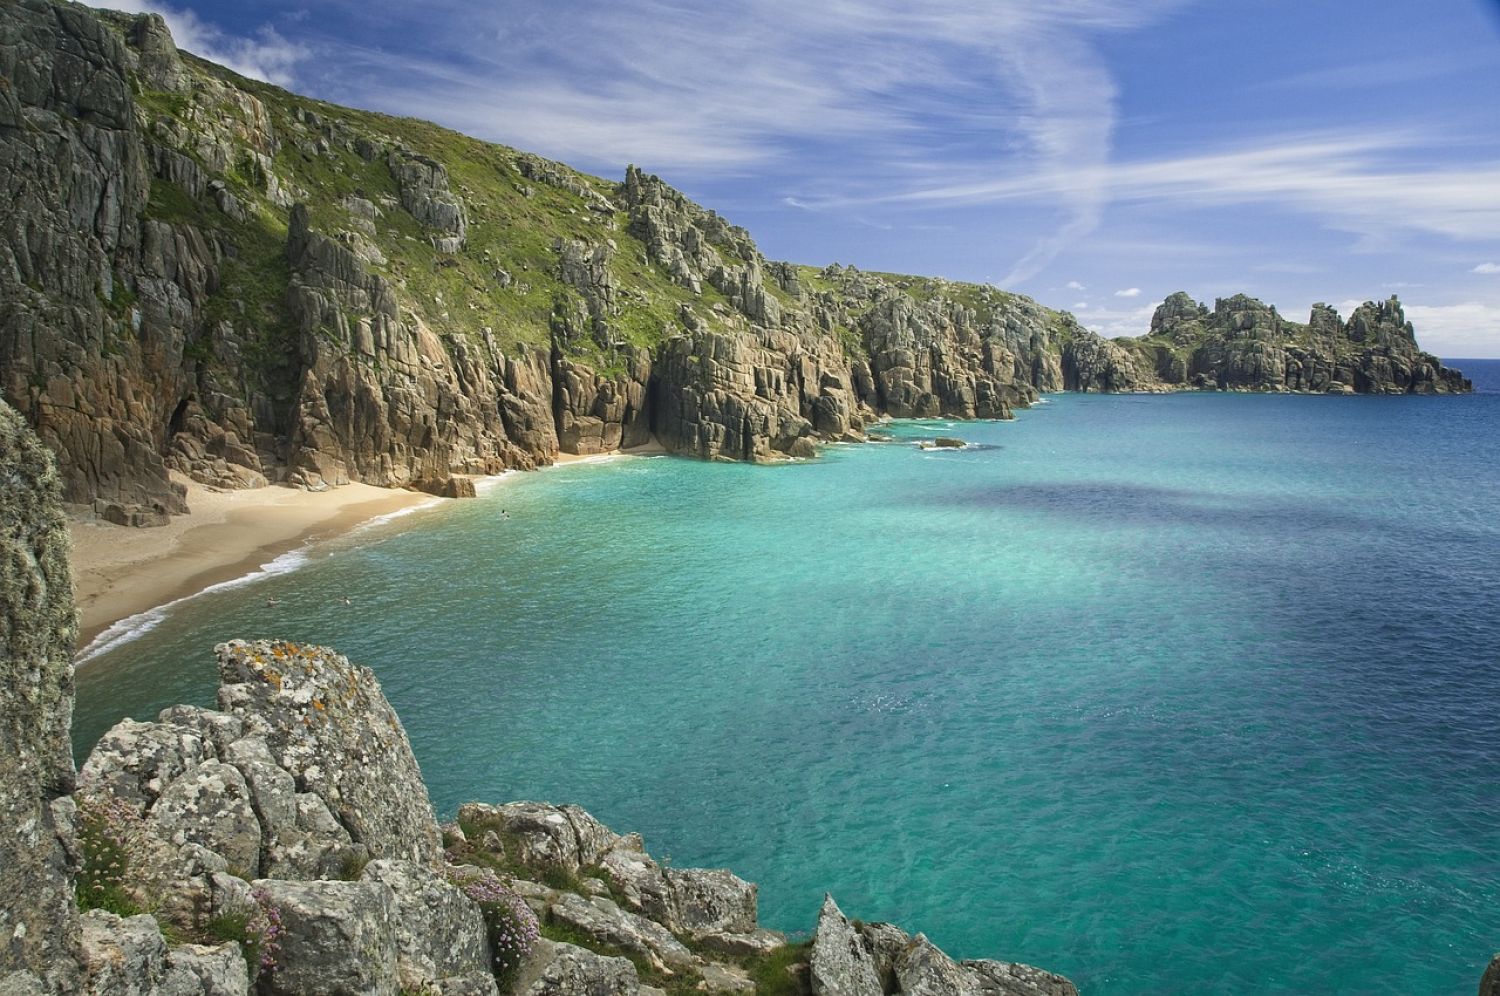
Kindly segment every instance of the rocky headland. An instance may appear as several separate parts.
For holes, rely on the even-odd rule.
[[[0,391],[58,456],[64,500],[114,523],[153,526],[186,509],[182,478],[235,490],[281,483],[317,490],[353,481],[463,495],[466,475],[548,464],[560,453],[599,453],[656,439],[670,451],[707,459],[761,461],[812,454],[819,440],[855,439],[880,415],[1004,418],[1048,391],[1248,390],[1335,393],[1442,393],[1468,390],[1464,377],[1420,349],[1396,299],[1361,306],[1347,320],[1320,304],[1303,325],[1246,296],[1218,300],[1212,310],[1179,293],[1166,300],[1141,339],[1103,340],[1067,314],[988,286],[766,260],[746,231],[633,166],[619,183],[416,121],[329,105],[246,79],[178,50],[160,17],[116,15],[57,0],[14,0],[0,8]]]
[[[614,833],[579,807],[533,802],[464,805],[453,823],[439,826],[406,735],[372,672],[329,650],[277,641],[233,641],[217,646],[218,709],[172,706],[152,722],[122,721],[105,734],[76,774],[69,749],[74,622],[60,478],[46,449],[16,413],[0,402],[0,645],[0,995],[235,996],[282,994],[609,996],[673,993],[810,993],[819,996],[1070,996],[1077,991],[1065,978],[1028,966],[994,960],[954,961],[925,938],[889,924],[852,921],[827,897],[806,938],[794,940],[758,925],[756,886],[724,869],[676,868],[652,858],[638,835]]]

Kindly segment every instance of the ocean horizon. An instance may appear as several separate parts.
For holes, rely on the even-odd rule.
[[[80,667],[74,737],[80,755],[122,715],[145,720],[173,702],[213,703],[215,642],[272,636],[333,647],[375,670],[407,728],[440,816],[468,800],[576,802],[678,865],[726,866],[760,885],[762,921],[781,930],[810,929],[825,887],[850,915],[920,929],[957,958],[993,957],[1048,966],[1092,993],[1223,991],[1468,993],[1499,937],[1500,727],[1492,706],[1500,692],[1500,361],[1455,360],[1477,389],[1471,397],[1323,397],[1231,394],[1053,395],[1012,422],[899,421],[882,444],[827,446],[821,459],[768,468],[634,457],[502,477],[473,501],[448,503],[304,552],[255,578],[179,602]],[[966,439],[964,451],[922,451],[916,442],[942,434]]]

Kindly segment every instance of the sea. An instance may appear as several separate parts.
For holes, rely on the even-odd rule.
[[[441,817],[468,800],[576,802],[675,866],[728,867],[759,884],[762,922],[793,933],[811,928],[825,890],[852,916],[920,931],[954,956],[1029,962],[1070,976],[1085,993],[1471,993],[1500,940],[1500,361],[1455,360],[1480,390],[1462,397],[1327,397],[1219,394],[1052,396],[1008,422],[898,421],[881,443],[829,446],[818,460],[760,467],[642,456],[580,463],[485,481],[478,500],[443,503],[281,559],[260,573],[120,626],[80,663],[75,735],[79,756],[120,717],[150,718],[172,702],[214,703],[216,642],[268,636],[332,646],[375,671],[403,720]],[[941,435],[968,441],[964,450],[923,450],[918,442]]]

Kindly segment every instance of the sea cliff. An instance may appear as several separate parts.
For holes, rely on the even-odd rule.
[[[747,232],[634,166],[616,183],[425,123],[324,104],[248,79],[179,51],[160,17],[116,15],[57,0],[18,0],[0,9],[0,391],[58,456],[65,501],[122,524],[155,525],[186,508],[179,475],[222,489],[281,483],[316,489],[354,482],[463,494],[461,475],[548,464],[560,453],[597,453],[657,439],[669,450],[706,459],[762,461],[813,454],[819,441],[855,438],[881,415],[1003,419],[1044,392],[1202,389],[1352,393],[1443,393],[1469,390],[1463,377],[1420,349],[1396,299],[1362,306],[1346,320],[1320,304],[1303,325],[1248,297],[1220,299],[1211,310],[1180,293],[1168,298],[1141,339],[1103,340],[1068,315],[990,286],[766,260]]]
[[[172,706],[152,722],[122,721],[103,736],[76,775],[68,748],[74,627],[60,481],[48,454],[17,414],[0,402],[0,507],[5,523],[0,571],[0,717],[0,822],[0,994],[50,994],[212,996],[262,994],[492,994],[633,996],[668,992],[1056,996],[1077,994],[1067,979],[1029,966],[991,960],[955,961],[926,939],[890,924],[853,922],[827,897],[806,939],[794,940],[758,925],[757,887],[725,869],[678,868],[651,858],[638,834],[616,834],[579,807],[533,802],[464,805],[451,825],[439,826],[407,737],[373,673],[330,650],[278,641],[231,641],[217,647],[218,709]]]

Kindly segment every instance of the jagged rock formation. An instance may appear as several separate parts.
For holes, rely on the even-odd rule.
[[[830,896],[825,896],[812,946],[810,958],[810,980],[813,996],[892,996],[896,994],[970,996],[1078,996],[1078,989],[1065,978],[1030,966],[987,960],[956,962],[920,934],[912,937],[889,923],[851,924]]]
[[[21,0],[0,7],[0,193],[0,390],[60,457],[65,498],[119,524],[157,525],[186,507],[169,469],[221,489],[284,483],[315,489],[355,481],[458,494],[453,475],[548,464],[559,451],[590,454],[658,439],[667,449],[708,459],[767,460],[813,454],[816,441],[855,438],[879,414],[1004,418],[1045,391],[1228,389],[1382,392],[1463,390],[1462,378],[1417,349],[1397,304],[1363,306],[1347,323],[1318,310],[1307,327],[1285,322],[1260,303],[1234,297],[1211,312],[1174,295],[1142,340],[1104,341],[1065,315],[992,288],[830,267],[821,270],[765,260],[748,233],[633,166],[619,184],[415,122],[326,105],[240,78],[177,49],[160,17],[113,15],[53,0]]]
[[[76,633],[66,525],[61,512],[61,487],[51,457],[17,413],[0,401],[0,991],[27,991],[27,986],[65,990],[76,978],[75,954],[79,929],[68,872],[72,863],[65,843],[71,823],[71,798],[74,776],[69,734],[73,697],[72,648]]]
[[[1346,323],[1328,304],[1315,304],[1305,325],[1286,320],[1272,307],[1244,294],[1217,300],[1211,311],[1181,291],[1168,297],[1153,315],[1148,336],[1111,342],[1113,354],[1103,366],[1110,367],[1110,382],[1095,389],[1197,389],[1407,394],[1459,393],[1470,390],[1469,381],[1417,347],[1414,331],[1395,296],[1383,303],[1368,302],[1357,308]]]

